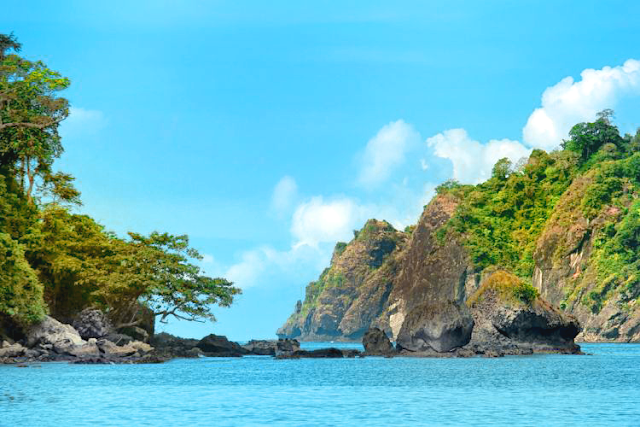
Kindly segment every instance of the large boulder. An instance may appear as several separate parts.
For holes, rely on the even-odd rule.
[[[497,271],[486,278],[481,287],[468,300],[475,323],[471,345],[482,351],[487,349],[506,354],[518,354],[522,351],[533,352],[547,352],[580,353],[580,347],[575,344],[574,339],[581,331],[581,326],[575,317],[559,310],[540,297],[534,288],[507,272]]]
[[[453,301],[433,304],[427,303],[417,306],[406,316],[397,339],[397,348],[417,352],[434,350],[439,353],[444,353],[468,344],[471,339],[474,323],[473,318],[468,308]]]
[[[293,355],[295,352],[300,350],[300,343],[295,339],[291,339],[287,338],[285,339],[279,339],[276,345],[276,354],[275,352],[276,357],[285,357]]]
[[[245,349],[237,343],[230,341],[224,336],[219,336],[214,334],[210,334],[199,341],[196,346],[202,350],[207,356],[230,357],[236,357],[249,354],[249,351]]]
[[[89,308],[83,310],[77,315],[72,324],[79,334],[81,338],[87,340],[91,338],[101,338],[110,333],[112,327],[106,315],[102,311],[95,309]]]
[[[266,355],[275,356],[276,352],[277,344],[277,340],[252,340],[243,346],[250,354],[257,355]]]
[[[63,351],[65,348],[73,346],[81,346],[87,343],[71,325],[63,324],[47,315],[43,321],[29,329],[26,335],[26,343],[29,348],[39,345],[50,345],[59,350]]]
[[[168,359],[176,357],[183,357],[190,358],[197,357],[203,352],[195,346],[200,342],[194,339],[180,338],[164,332],[151,336],[150,343],[155,349],[154,353]]]
[[[18,343],[10,344],[7,343],[7,345],[3,345],[0,349],[0,358],[5,357],[18,357],[23,355],[26,350],[23,346]]]
[[[395,350],[391,342],[385,332],[378,328],[372,327],[364,334],[362,343],[365,349],[365,355],[382,356],[388,356],[394,354]]]

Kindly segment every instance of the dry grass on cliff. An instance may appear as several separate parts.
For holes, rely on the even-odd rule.
[[[513,274],[503,270],[498,270],[485,279],[476,292],[467,299],[467,306],[472,307],[482,302],[487,295],[493,294],[499,297],[501,301],[514,305],[525,305],[530,306],[539,298],[539,292],[532,285],[525,282]]]

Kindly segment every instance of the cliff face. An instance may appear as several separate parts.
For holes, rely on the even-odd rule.
[[[282,337],[300,338],[308,340],[359,340],[371,324],[375,324],[387,300],[392,287],[392,279],[397,273],[399,255],[405,251],[408,234],[395,230],[391,225],[383,221],[369,220],[349,244],[339,243],[335,248],[330,267],[323,272],[318,280],[310,283],[307,287],[304,303],[298,302],[295,311],[282,328],[278,329],[278,335]]]
[[[478,289],[480,282],[497,269],[506,271],[536,288],[548,308],[576,318],[582,329],[577,341],[640,341],[640,151],[640,131],[635,138],[617,139],[615,143],[605,143],[589,157],[569,150],[547,153],[536,149],[525,165],[506,171],[495,166],[493,178],[477,186],[467,186],[449,182],[442,185],[410,233],[395,231],[388,223],[371,220],[351,243],[338,245],[330,266],[317,281],[307,286],[306,299],[278,332],[278,336],[312,340],[359,340],[369,327],[379,327],[395,340],[408,314],[417,306],[442,306],[452,302],[461,304]]]
[[[454,239],[439,243],[435,234],[451,217],[457,206],[456,198],[447,194],[434,199],[426,208],[419,222],[410,234],[398,231],[384,221],[370,220],[350,243],[337,245],[329,268],[324,271],[318,280],[308,285],[304,302],[298,302],[295,311],[279,331],[277,336],[313,340],[360,340],[368,328],[375,325],[394,337],[398,334],[407,313],[416,306],[425,303],[437,303],[449,300],[464,301],[466,293],[465,286],[475,287],[475,276],[468,277],[473,268],[469,266],[468,256],[463,247]]]
[[[640,294],[639,277],[627,269],[633,265],[626,261],[619,262],[622,254],[610,253],[617,234],[624,234],[626,227],[638,213],[638,207],[634,197],[625,197],[619,205],[608,205],[588,218],[581,208],[581,202],[594,183],[594,174],[588,174],[573,182],[558,204],[537,243],[535,255],[536,265],[533,276],[533,284],[549,302],[567,312],[575,315],[583,326],[583,332],[576,340],[589,341],[616,341],[621,342],[640,341],[640,308],[636,301]],[[632,250],[633,243],[628,241],[623,249],[627,252]]]

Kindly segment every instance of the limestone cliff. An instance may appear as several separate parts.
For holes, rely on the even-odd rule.
[[[536,288],[549,308],[575,317],[583,330],[577,341],[640,341],[640,150],[640,135],[620,137],[609,122],[599,120],[594,124],[579,124],[573,140],[566,143],[566,149],[549,153],[535,149],[528,160],[513,168],[506,158],[497,163],[489,180],[474,186],[449,181],[438,187],[437,194],[425,208],[415,227],[406,232],[395,231],[387,222],[370,220],[351,242],[338,244],[329,268],[307,287],[305,299],[278,332],[278,336],[312,340],[359,340],[369,327],[378,327],[395,340],[409,312],[417,306],[433,307],[453,302],[461,304],[478,289],[479,283],[497,268],[508,272]]]

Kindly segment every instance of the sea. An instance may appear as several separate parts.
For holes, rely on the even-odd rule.
[[[380,358],[274,360],[270,357],[176,359],[165,364],[145,365],[72,365],[64,363],[42,363],[23,368],[8,365],[0,366],[0,427],[33,426],[190,426],[441,426],[474,425],[539,426],[640,426],[640,344],[583,344],[585,355],[539,355],[496,358],[433,359],[425,358]],[[355,344],[304,343],[303,348],[311,349],[325,347],[362,348]]]

